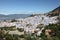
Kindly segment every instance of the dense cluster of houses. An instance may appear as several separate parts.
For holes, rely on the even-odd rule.
[[[22,19],[24,18],[20,19],[17,19],[18,22],[0,22],[0,27],[7,27],[16,26],[16,28],[23,28],[26,33],[31,33],[29,34],[33,33],[34,33],[34,32],[37,28],[36,29],[37,25],[42,24],[45,26],[46,25],[53,24],[54,22],[54,24],[58,22],[57,17],[58,16],[51,17],[44,15],[40,15],[38,16],[30,17],[26,18]],[[44,28],[43,26],[43,28],[38,30],[37,35],[41,35],[40,34]]]

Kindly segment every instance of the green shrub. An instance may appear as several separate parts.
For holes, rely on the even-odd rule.
[[[23,32],[25,30],[22,28],[17,28],[18,31]]]

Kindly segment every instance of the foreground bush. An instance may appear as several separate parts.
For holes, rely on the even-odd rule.
[[[60,40],[60,25],[56,24],[48,24],[50,25],[46,26],[41,35],[42,40]],[[48,29],[52,30],[52,32],[48,34],[52,35],[49,37],[45,34],[45,30]]]

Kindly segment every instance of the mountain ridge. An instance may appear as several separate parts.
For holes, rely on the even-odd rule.
[[[58,6],[58,7],[54,9],[47,14],[50,16],[58,16],[60,13],[60,6]]]
[[[0,20],[4,20],[15,19],[21,18],[25,18],[31,15],[29,14],[12,14],[6,15],[0,14]]]

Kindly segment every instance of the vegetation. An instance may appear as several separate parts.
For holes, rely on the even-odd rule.
[[[24,39],[27,40],[38,40],[38,36],[37,38],[36,35],[25,34]]]
[[[16,22],[18,21],[14,19],[12,20],[10,21],[12,22]]]
[[[8,34],[8,31],[6,34],[5,31],[0,29],[0,40],[21,40],[22,39],[23,40],[24,36],[25,35],[21,35],[13,34]]]
[[[23,32],[25,30],[22,28],[17,28],[18,31]]]
[[[12,29],[17,27],[13,26],[10,26],[12,27],[0,27],[1,30],[6,30],[6,31],[10,30],[11,31],[16,29]]]
[[[57,19],[60,21],[60,13]]]
[[[49,24],[49,25],[44,28],[46,29],[44,29],[42,34],[41,35],[42,40],[59,40],[60,38],[60,25],[56,24]],[[45,36],[45,30],[48,29],[52,30],[53,31],[48,34],[52,35],[48,38],[46,34]]]
[[[37,28],[41,29],[42,27],[43,29],[43,25],[39,24],[38,26],[37,24]]]
[[[45,27],[45,28],[42,32],[41,36],[36,36],[36,34],[32,35],[28,34],[20,35],[13,34],[13,35],[7,33],[9,32],[5,33],[5,31],[4,30],[5,30],[9,31],[7,30],[14,30],[12,29],[16,27],[12,26],[14,27],[3,27],[1,28],[0,26],[0,40],[22,40],[20,39],[25,40],[60,40],[60,25],[56,24],[50,24],[46,26]],[[51,36],[48,37],[45,33],[46,28],[47,29],[50,29],[52,31],[48,34]],[[20,31],[21,32],[25,30],[21,28],[22,29],[18,28],[16,29]],[[41,25],[38,25],[38,28],[42,29],[39,27],[43,27]],[[2,29],[3,29],[4,29],[3,31]]]

